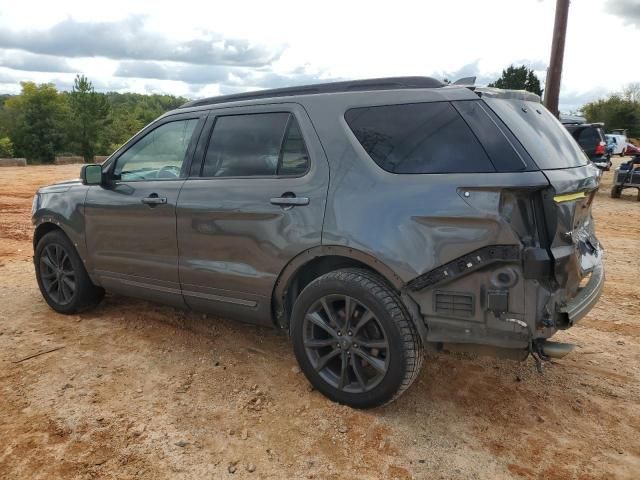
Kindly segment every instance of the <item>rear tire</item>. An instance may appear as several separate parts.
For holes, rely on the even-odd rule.
[[[61,230],[54,230],[44,235],[37,244],[34,257],[37,282],[45,301],[57,312],[64,314],[74,314],[96,306],[104,296],[104,290],[91,282],[81,259],[67,236]]]
[[[614,185],[611,190],[610,196],[612,197],[610,198],[620,198],[621,196],[622,188]]]
[[[423,361],[423,348],[419,335],[400,298],[378,275],[363,269],[343,269],[328,273],[312,281],[298,297],[293,308],[291,333],[295,355],[301,368],[313,386],[331,400],[357,408],[369,408],[391,402],[405,391],[417,377]]]

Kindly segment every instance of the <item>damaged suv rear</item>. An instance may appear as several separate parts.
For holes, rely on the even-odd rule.
[[[600,175],[562,125],[541,105],[537,96],[523,92],[445,85],[431,78],[412,77],[335,83],[202,99],[165,115],[138,134],[101,165],[84,166],[81,180],[41,189],[34,200],[35,260],[39,285],[47,302],[58,311],[68,314],[98,303],[104,289],[281,328],[289,333],[302,370],[317,389],[336,401],[364,409],[396,399],[418,375],[426,345],[450,349],[487,349],[521,359],[532,353],[538,360],[567,353],[568,346],[547,340],[559,330],[569,328],[589,312],[604,286],[603,253],[595,235],[591,209]]]

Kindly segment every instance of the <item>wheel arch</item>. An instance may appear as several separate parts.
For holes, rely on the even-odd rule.
[[[334,245],[323,245],[308,249],[293,258],[285,267],[280,274],[275,284],[272,294],[272,314],[277,327],[288,330],[289,326],[289,319],[293,304],[299,294],[311,281],[328,272],[342,268],[364,268],[377,274],[387,282],[399,294],[404,284],[403,280],[389,267],[373,256],[354,248]]]
[[[93,274],[85,246],[83,233],[76,232],[73,226],[67,223],[64,218],[60,218],[52,215],[47,215],[37,219],[33,236],[33,246],[34,254],[37,247],[38,242],[48,233],[52,231],[61,231],[67,238],[84,264],[90,279],[94,284],[99,286],[100,282]]]
[[[69,236],[59,224],[52,221],[44,221],[46,222],[39,223],[35,229],[33,236],[33,244],[34,252],[40,240],[48,233],[55,230],[61,231],[66,237],[70,240]]]

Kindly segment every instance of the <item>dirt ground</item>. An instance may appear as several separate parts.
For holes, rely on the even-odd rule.
[[[146,478],[275,478],[562,479],[640,479],[640,204],[631,190],[616,201],[608,197],[612,173],[606,173],[594,206],[599,237],[606,248],[607,280],[604,295],[594,310],[576,327],[556,337],[579,345],[569,357],[547,365],[542,376],[535,371],[533,363],[443,353],[429,356],[418,380],[397,402],[383,408],[360,412],[332,403],[311,388],[297,367],[288,339],[273,331],[121,297],[109,296],[96,311],[72,317],[55,314],[42,300],[33,274],[30,215],[31,198],[38,185],[78,176],[78,166],[0,168],[0,478]],[[59,347],[56,351],[22,361],[28,355]]]

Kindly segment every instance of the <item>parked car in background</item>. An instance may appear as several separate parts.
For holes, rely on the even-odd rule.
[[[628,142],[626,135],[618,134],[606,134],[605,136],[607,143],[611,143],[613,145],[612,154],[616,155],[625,156],[626,146]]]
[[[46,302],[58,313],[73,314],[97,305],[106,290],[281,329],[290,335],[299,366],[316,389],[335,401],[360,408],[386,404],[408,388],[420,371],[425,347],[491,351],[523,360],[531,353],[537,361],[567,354],[573,346],[549,341],[557,331],[570,328],[592,309],[604,286],[603,251],[597,239],[591,209],[601,176],[573,139],[533,93],[451,85],[423,76],[312,85],[196,100],[160,117],[134,136],[101,165],[84,165],[79,179],[40,188],[33,201],[34,259],[38,284]]]
[[[626,146],[625,151],[625,155],[632,156],[640,155],[640,148],[630,143],[627,143]]]
[[[605,140],[604,128],[604,124],[600,123],[583,123],[581,124],[565,124],[566,129],[568,130],[595,166],[604,171],[608,171],[611,166],[611,161],[607,153],[607,144]]]

